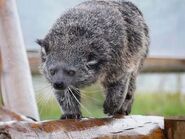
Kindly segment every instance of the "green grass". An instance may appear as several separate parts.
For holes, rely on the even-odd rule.
[[[82,104],[81,108],[83,115],[83,116],[88,117],[97,117],[99,118],[105,116],[103,113],[103,109],[102,107],[104,98],[101,87],[97,85],[95,87],[93,84],[93,86],[86,88],[81,92]],[[60,110],[59,106],[56,101],[55,98],[47,99],[42,98],[42,101],[40,101],[41,97],[42,97],[42,93],[38,93],[41,95],[37,95],[37,97],[39,100],[37,104],[39,104],[38,105],[40,116],[42,120],[51,119],[57,119],[59,118],[61,114],[61,110]]]
[[[166,93],[138,93],[136,95],[132,111],[132,114],[137,114],[154,115],[171,116],[185,116],[185,96],[181,95],[178,93],[172,93],[174,94]]]
[[[168,93],[164,93],[160,92],[162,93],[136,93],[135,98],[135,99],[132,110],[132,114],[154,115],[169,116],[175,116],[179,115],[180,116],[185,115],[185,96],[181,95],[178,93],[174,93],[172,94]],[[96,117],[100,118],[105,116],[103,113],[103,108],[102,108],[104,97],[102,91],[102,89],[98,86],[92,86],[88,88],[87,88],[82,92],[81,93],[83,94],[82,99],[82,103],[85,108],[85,110],[82,106],[82,110],[83,116],[88,117]],[[47,101],[47,102],[43,101],[39,103],[38,104],[40,115],[42,120],[49,119],[57,119],[59,118],[61,114],[60,109],[55,99],[53,98]]]

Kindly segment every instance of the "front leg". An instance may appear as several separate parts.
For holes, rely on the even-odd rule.
[[[119,113],[119,111],[121,107],[125,100],[127,93],[129,83],[130,79],[130,73],[124,73],[123,77],[117,81],[114,81],[110,83],[107,83],[105,87],[106,91],[106,99],[103,106],[104,106],[104,113],[110,115],[114,115],[118,113]]]
[[[136,75],[134,74],[132,74],[130,78],[130,80],[128,88],[127,95],[123,104],[122,105],[122,106],[119,112],[118,113],[122,114],[127,115],[131,112],[132,104],[133,106],[134,97],[134,93],[136,89]]]
[[[55,91],[55,94],[58,102],[62,109],[63,113],[63,114],[60,119],[80,119],[81,117],[80,106],[79,101],[80,103],[80,92],[76,90],[69,88],[68,89],[64,91],[58,90]]]

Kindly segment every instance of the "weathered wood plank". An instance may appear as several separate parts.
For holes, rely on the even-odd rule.
[[[163,121],[163,117],[149,116],[137,116],[139,115],[131,116],[124,116],[126,117],[121,116],[106,118],[99,119],[95,119],[69,120],[61,120],[51,121],[35,122],[29,120],[23,116],[9,111],[5,109],[1,109],[0,112],[1,117],[0,128],[0,137],[10,139],[38,139],[36,138],[43,139],[89,139],[93,138],[102,139],[117,139],[115,138],[124,139],[164,139],[163,130],[162,130],[164,125]],[[7,122],[1,122],[5,120]],[[13,121],[8,121],[12,119]]]
[[[81,121],[73,120],[62,120],[58,121],[36,122],[22,122],[24,121],[18,122],[7,122],[0,125],[0,134],[5,133],[9,137],[13,139],[25,139],[23,138],[32,139],[37,139],[35,138],[44,139],[90,139],[94,138],[103,139],[113,139],[117,138],[122,139],[164,139],[164,137],[162,129],[155,124],[151,122],[146,120],[147,124],[141,124],[141,125],[137,123],[139,119],[138,118],[133,116],[132,120],[136,122],[132,124],[138,124],[139,127],[132,127],[134,126],[128,127],[131,125],[125,125],[128,123],[127,121],[131,120],[130,117],[120,118],[119,119],[115,118],[96,119],[80,120]],[[147,117],[142,117],[145,118]]]

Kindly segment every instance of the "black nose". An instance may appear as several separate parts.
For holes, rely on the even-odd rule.
[[[57,82],[53,84],[53,86],[55,89],[62,90],[66,88],[65,84],[62,82]]]

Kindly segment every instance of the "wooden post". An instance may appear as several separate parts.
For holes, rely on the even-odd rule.
[[[170,118],[166,118],[164,121],[164,125],[165,129],[164,132],[167,138],[168,139],[185,139],[185,117],[168,117]]]
[[[16,1],[14,0],[0,0],[0,44],[2,60],[2,71],[1,84],[4,104],[6,108],[14,110],[16,112],[26,115],[31,116],[37,119],[39,119],[38,112],[36,104],[35,97],[33,89],[31,75],[26,53],[20,26],[19,19],[16,7]]]
[[[1,81],[2,71],[2,64],[1,51],[0,52],[0,79]],[[2,98],[2,93],[1,84],[0,87],[0,105],[4,104],[3,103]]]

